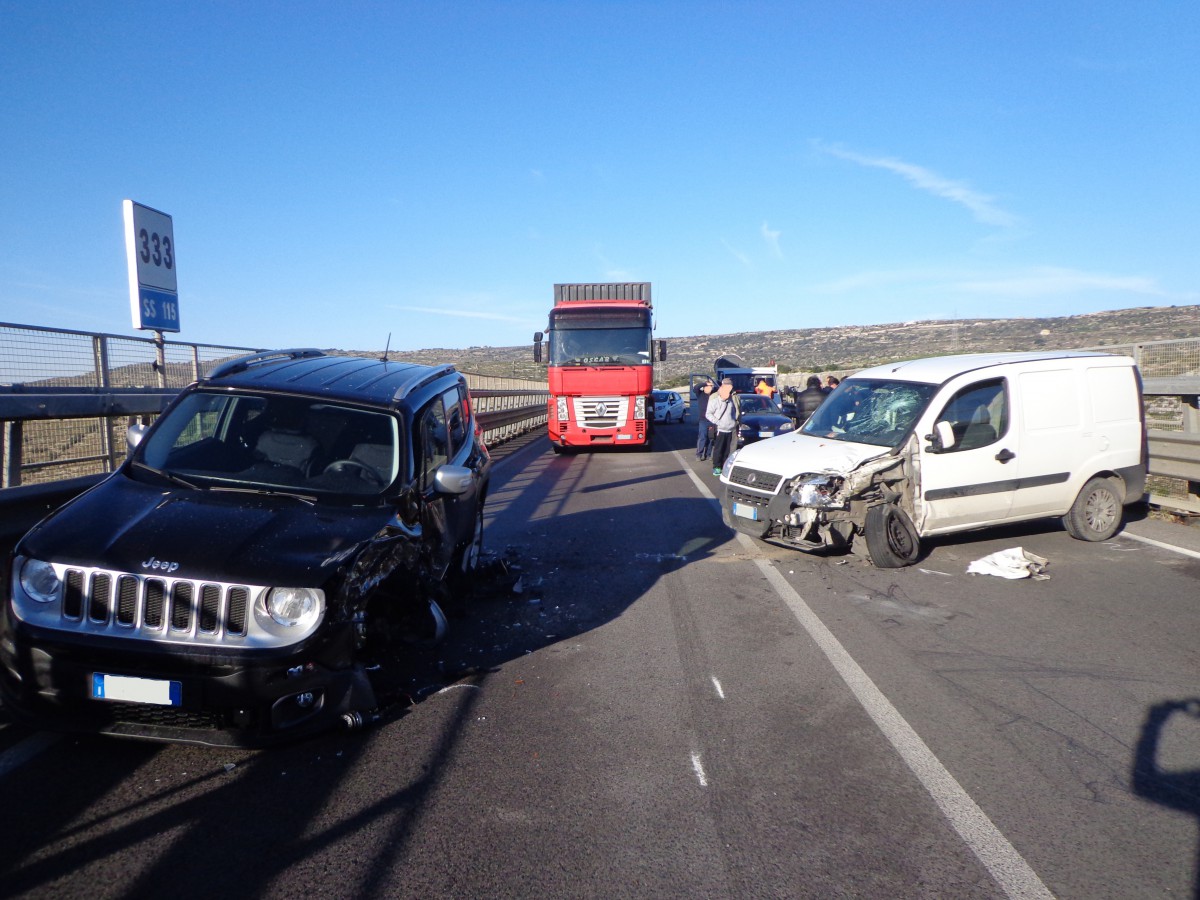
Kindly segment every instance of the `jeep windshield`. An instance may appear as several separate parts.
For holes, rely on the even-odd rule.
[[[398,420],[389,414],[310,398],[269,394],[199,391],[191,393],[160,419],[137,448],[132,458],[133,465],[182,485],[205,489],[281,493],[309,500],[322,495],[378,495],[397,478],[401,462]]]
[[[905,438],[937,390],[937,385],[932,384],[876,379],[847,379],[832,393],[802,427],[800,433],[824,438],[875,445],[896,449]]]

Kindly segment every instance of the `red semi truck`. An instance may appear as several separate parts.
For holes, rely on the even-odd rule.
[[[653,362],[666,359],[666,342],[652,339],[653,321],[650,282],[626,283],[584,283],[554,284],[555,301],[544,337],[547,347],[549,403],[548,434],[556,453],[568,448],[623,445],[650,448],[653,424]],[[542,332],[534,335],[534,359],[542,362]]]

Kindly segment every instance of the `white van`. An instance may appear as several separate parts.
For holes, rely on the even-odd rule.
[[[1080,540],[1105,541],[1120,528],[1124,504],[1143,500],[1147,457],[1140,380],[1132,358],[1083,352],[964,354],[900,362],[867,369],[843,381],[799,432],[748,445],[729,458],[722,472],[724,522],[740,531],[797,549],[847,549],[861,536],[876,567],[900,567],[917,561],[921,537],[1059,515],[1069,533]]]

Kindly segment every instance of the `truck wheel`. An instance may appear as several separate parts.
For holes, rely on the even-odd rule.
[[[1084,485],[1069,511],[1063,518],[1063,524],[1070,535],[1075,539],[1094,542],[1108,540],[1119,530],[1122,518],[1122,503],[1111,479],[1094,476]]]
[[[910,517],[901,509],[890,502],[871,507],[866,516],[864,534],[866,539],[868,554],[873,565],[879,568],[898,568],[913,564],[919,556],[919,537]]]

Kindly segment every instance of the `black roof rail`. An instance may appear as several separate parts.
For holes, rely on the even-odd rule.
[[[204,380],[224,377],[244,371],[252,367],[272,362],[286,360],[292,360],[326,356],[324,352],[315,348],[295,348],[293,349],[264,351],[242,357],[220,364],[205,375]]]
[[[444,376],[457,372],[453,364],[445,364],[426,371],[417,371],[411,379],[401,384],[393,393],[393,401],[399,402],[412,391],[431,383]],[[427,368],[422,366],[422,370]]]

